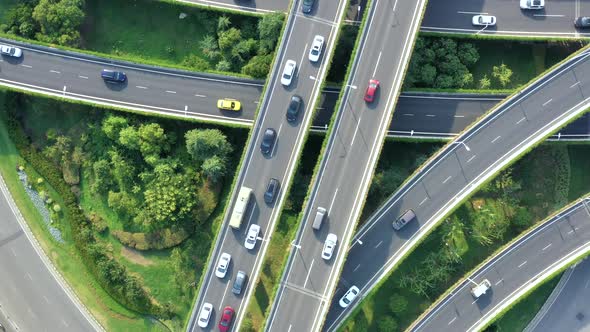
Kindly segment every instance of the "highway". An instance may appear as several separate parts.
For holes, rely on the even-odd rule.
[[[218,235],[188,327],[189,330],[201,330],[196,325],[196,317],[205,302],[212,303],[214,310],[209,326],[206,330],[214,329],[221,316],[220,313],[225,306],[231,306],[236,312],[231,330],[238,330],[244,315],[248,301],[253,292],[261,265],[280,212],[302,148],[306,132],[310,126],[313,112],[327,68],[327,63],[331,56],[335,43],[335,37],[344,12],[346,1],[342,0],[338,2],[319,1],[309,15],[301,15],[300,2],[296,1],[290,12],[261,107],[243,161],[221,229]],[[253,195],[240,229],[236,230],[228,226],[231,213],[241,186],[253,189]],[[287,123],[286,112],[289,101],[295,93],[303,98],[302,113],[294,123]],[[270,127],[275,128],[277,135],[277,140],[268,157],[263,155],[259,148],[263,131]],[[319,34],[325,37],[324,51],[319,62],[313,63],[308,60],[308,52],[314,37]],[[280,81],[284,66],[287,60],[295,60],[298,64],[297,70],[290,87],[284,87]],[[251,223],[261,226],[260,239],[253,250],[247,250],[244,246],[245,236]],[[273,204],[265,203],[263,196],[270,178],[278,179],[282,186]],[[227,291],[239,270],[245,271],[249,279],[240,296]],[[213,274],[222,253],[228,253],[233,257],[227,275],[222,280]]]
[[[411,331],[478,331],[493,319],[499,311],[507,307],[528,291],[539,285],[546,277],[582,256],[590,250],[590,212],[588,204],[590,197],[587,197],[560,211],[557,215],[546,220],[517,240],[483,264],[474,272],[452,289],[448,295],[438,300],[434,306],[407,330]],[[471,287],[485,279],[489,280],[492,286],[486,294],[476,298],[471,294]],[[561,331],[576,331],[576,327]],[[563,320],[562,314],[555,322]],[[553,329],[543,329],[543,331],[558,331]]]
[[[309,200],[306,204],[302,221],[293,245],[272,307],[267,326],[267,331],[320,331],[346,254],[348,245],[361,212],[383,141],[387,132],[413,46],[426,1],[382,1],[376,0],[369,9],[367,23],[361,34],[357,53],[353,61],[350,74],[330,137],[317,174],[313,183]],[[324,241],[329,233],[336,234],[339,240],[332,258],[327,261],[321,258]],[[365,92],[370,79],[380,80],[380,87],[372,103],[364,102]],[[327,210],[326,220],[320,230],[312,229],[316,212],[321,207]]]
[[[80,303],[67,286],[63,280],[57,281],[57,275],[48,258],[41,250],[11,197],[2,178],[0,178],[0,241],[0,255],[2,263],[0,270],[0,321],[8,331],[69,331],[73,332],[103,330],[88,312],[82,308]]]
[[[361,228],[354,237],[335,298],[339,298],[350,285],[357,285],[361,290],[361,297],[366,295],[378,281],[387,276],[390,270],[400,262],[407,253],[414,246],[445,216],[484,182],[528,149],[543,140],[545,136],[563,126],[584,111],[590,103],[587,97],[590,83],[586,77],[590,67],[590,55],[585,50],[533,82],[518,93],[503,101],[496,109],[469,128],[452,142],[448,144],[419,169]],[[327,330],[334,330],[355,305],[343,310],[333,301],[327,320]],[[400,231],[394,231],[390,223],[410,208],[416,213],[417,219]]]

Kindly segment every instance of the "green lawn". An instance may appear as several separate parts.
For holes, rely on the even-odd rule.
[[[17,0],[3,0],[1,1],[0,2],[0,20],[4,20],[5,18],[5,16],[8,12],[8,10],[15,6],[19,1]]]
[[[576,143],[568,146],[571,168],[571,175],[569,195],[569,200],[574,200],[589,192],[586,184],[590,183],[590,173],[587,167],[573,167],[576,165],[590,165],[590,146],[583,144],[576,145]]]

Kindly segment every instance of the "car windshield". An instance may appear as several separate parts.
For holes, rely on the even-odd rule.
[[[583,17],[581,20],[584,25],[590,25],[590,17]]]
[[[313,55],[318,55],[319,53],[319,47],[315,48],[313,48],[311,52]]]
[[[223,320],[219,323],[223,326],[226,327],[229,325],[229,321],[227,320]]]
[[[283,77],[289,79],[291,78],[291,74],[286,72],[287,73],[284,73]]]

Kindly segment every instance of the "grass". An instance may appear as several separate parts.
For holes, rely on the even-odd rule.
[[[571,164],[571,178],[568,198],[571,201],[583,195],[588,192],[587,185],[590,181],[590,173],[587,168],[581,167],[574,167],[574,165],[590,165],[590,146],[586,145],[579,145],[573,144],[568,146],[569,153]]]
[[[518,303],[507,312],[496,320],[491,326],[485,330],[489,332],[494,331],[501,332],[522,331],[535,316],[550,295],[560,279],[563,273],[560,273],[551,279],[545,282],[525,298]]]
[[[9,9],[10,9],[17,5],[19,1],[17,0],[3,0],[1,1],[0,2],[0,20],[5,20]]]

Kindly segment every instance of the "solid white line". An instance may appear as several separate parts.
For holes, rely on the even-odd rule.
[[[552,98],[550,99],[543,104],[542,103],[543,108],[545,106],[552,101]]]
[[[298,64],[297,64],[295,77],[297,78],[301,69],[301,68],[303,64],[303,60],[306,53],[307,55],[307,51],[308,43],[306,43],[302,54],[300,60]]]
[[[378,57],[373,73],[371,77],[375,77],[376,71],[378,67],[380,61],[381,55],[382,57],[382,53],[380,50]]]
[[[570,86],[570,88],[572,88],[580,84],[579,80],[578,82],[575,83]]]
[[[472,161],[476,156],[474,155],[468,159],[467,162],[468,163]]]
[[[577,34],[573,32],[546,32],[524,31],[500,30],[494,32],[494,34],[503,36],[534,35],[538,37],[541,36],[574,36]],[[477,31],[476,29],[470,29],[448,28],[434,27],[422,26],[420,31],[456,31],[460,32],[471,33]],[[586,36],[589,34],[578,34]]]
[[[351,147],[354,143],[358,130],[360,126],[361,117],[359,117],[357,123],[354,134],[353,135],[352,140],[350,144]]]
[[[518,264],[518,268],[520,268],[526,264],[528,262],[526,261],[525,261],[519,265]]]
[[[219,308],[218,309],[220,312],[221,310],[224,302],[223,299],[224,299],[228,289],[230,283],[229,282],[228,280],[226,287],[224,291],[224,293],[221,299]],[[211,277],[213,277],[212,275]]]
[[[543,251],[550,247],[552,244],[551,243],[549,244],[542,249],[542,251]]]
[[[176,91],[166,90],[167,93],[176,94]]]
[[[419,207],[420,206],[429,199],[426,197],[419,203]]]
[[[503,280],[504,279],[501,279],[495,283],[495,286],[499,285]]]
[[[376,249],[381,245],[383,241],[380,241],[374,248]]]
[[[485,101],[501,101],[504,99],[500,98],[495,98],[491,97],[487,98],[479,97],[458,97],[436,96],[414,95],[409,94],[405,94],[401,93],[399,97],[400,98],[424,99],[430,99],[451,100],[464,100]]]
[[[197,97],[205,98],[207,96],[205,95],[195,94],[196,98]]]
[[[481,15],[486,15],[489,13],[485,12],[475,12],[461,11],[457,11],[458,14],[464,14]]]
[[[51,74],[52,73],[60,74],[60,72],[55,70],[50,70]]]
[[[290,324],[288,330],[288,332],[290,332],[292,327],[292,324]]]
[[[328,214],[329,216],[329,212],[332,211],[332,208],[335,201],[336,195],[337,197],[338,189],[340,188],[336,188],[335,192],[332,199],[331,203],[328,210]]]
[[[310,274],[314,263],[315,259],[312,259],[312,261],[308,270],[308,272],[306,276],[305,282],[304,283],[303,288],[305,288],[307,283],[309,279]]]
[[[501,136],[498,136],[492,140],[491,143],[493,143],[498,140]]]
[[[32,68],[32,66],[23,64],[20,66],[27,68]]]
[[[532,16],[539,17],[563,17],[566,15],[557,15],[541,14],[535,14]]]
[[[457,318],[458,317],[454,317],[451,321],[448,322],[448,325],[452,324]]]
[[[143,86],[136,86],[136,88],[143,89],[147,89],[147,87]]]
[[[518,122],[517,120],[516,124],[519,124],[527,118],[525,117],[521,118]]]
[[[452,176],[448,176],[442,183],[444,184],[449,180],[453,177]]]
[[[89,77],[80,75],[77,77],[84,79],[89,79],[87,78]]]
[[[246,235],[252,221],[252,217],[255,209],[253,207],[251,210],[250,217],[249,215],[247,226],[244,231],[244,235]]]

